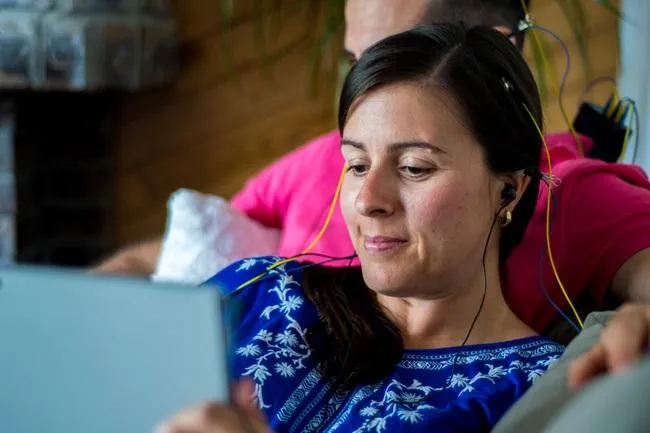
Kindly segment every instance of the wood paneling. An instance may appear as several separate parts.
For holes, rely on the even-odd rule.
[[[181,77],[172,88],[148,94],[131,96],[122,107],[118,141],[118,204],[116,212],[117,241],[122,244],[163,232],[166,211],[165,204],[170,193],[182,186],[228,197],[239,189],[248,177],[273,160],[307,140],[334,127],[335,64],[327,65],[317,73],[315,92],[311,92],[311,75],[310,58],[315,36],[312,25],[324,2],[312,2],[312,8],[297,8],[297,0],[261,3],[283,6],[268,13],[266,58],[260,48],[254,0],[236,0],[231,29],[227,32],[223,27],[219,0],[175,0],[185,62]],[[618,55],[617,18],[594,2],[584,0],[588,13],[587,37],[593,76],[616,76]],[[533,0],[531,13],[536,23],[552,30],[565,41],[571,51],[572,67],[565,86],[564,105],[571,120],[581,92],[587,82],[573,35],[555,0]],[[558,107],[557,97],[551,96],[546,103],[546,129],[550,131],[567,129]],[[540,33],[548,42],[550,63],[556,66],[558,79],[565,65],[564,52],[556,42]],[[605,85],[596,88],[589,96],[602,102],[611,90]],[[530,38],[525,53],[530,60]],[[337,53],[332,53],[331,59],[337,59]]]
[[[133,95],[122,106],[118,136],[118,203],[116,211],[117,241],[122,244],[160,233],[164,230],[166,200],[170,193],[182,186],[228,197],[238,190],[248,177],[281,155],[333,127],[336,64],[332,63],[321,66],[314,82],[310,58],[315,41],[313,23],[322,13],[322,3],[314,2],[308,7],[295,7],[305,3],[292,0],[263,3],[276,5],[276,9],[269,10],[265,22],[268,43],[265,52],[259,46],[259,21],[254,5],[256,0],[236,0],[231,29],[223,28],[219,0],[176,0],[185,66],[178,81],[172,88],[144,95]]]
[[[569,50],[571,67],[564,88],[562,101],[568,118],[571,122],[575,115],[581,94],[591,79],[606,76],[616,79],[619,58],[618,49],[619,38],[617,17],[605,8],[592,1],[582,1],[587,11],[587,21],[584,33],[587,44],[590,70],[585,70],[579,51],[578,46],[571,29],[558,3],[566,0],[532,0],[530,13],[535,23],[554,32],[565,44]],[[555,39],[541,31],[537,31],[538,36],[545,41],[548,48],[547,57],[555,72],[555,85],[548,84],[550,93],[545,103],[545,131],[554,131],[567,130],[568,128],[560,109],[558,95],[552,91],[558,89],[566,64],[564,49]],[[604,102],[612,91],[611,86],[604,84],[595,87],[587,96],[595,102]],[[533,39],[529,36],[526,42],[525,55],[532,66],[531,44]]]

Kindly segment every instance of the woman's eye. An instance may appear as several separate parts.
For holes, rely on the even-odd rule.
[[[400,171],[410,177],[419,177],[424,176],[432,172],[432,168],[426,168],[411,166],[404,166],[400,168]]]
[[[348,171],[353,173],[356,176],[360,176],[366,173],[368,169],[368,165],[355,164],[353,165],[349,165],[348,170]]]

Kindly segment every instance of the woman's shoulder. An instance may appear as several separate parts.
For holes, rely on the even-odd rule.
[[[262,256],[243,259],[233,263],[219,272],[205,283],[216,287],[222,293],[225,311],[232,328],[238,330],[238,343],[257,338],[256,333],[265,330],[275,332],[290,322],[310,324],[317,315],[315,308],[304,294],[302,270],[307,266],[298,262],[275,256]]]
[[[301,280],[301,273],[302,269],[298,263],[289,259],[276,256],[261,256],[242,259],[232,263],[208,279],[204,284],[217,286],[221,290],[223,294],[229,296],[245,290],[248,291],[252,289],[258,288],[262,285],[275,284],[279,280],[292,276],[295,282]]]
[[[399,399],[417,395],[423,401],[416,409],[418,418],[423,426],[431,426],[443,418],[443,423],[458,426],[459,431],[486,431],[492,428],[514,402],[549,368],[558,360],[564,350],[562,346],[546,338],[535,336],[509,341],[430,350],[406,350],[387,388],[380,392],[397,394]],[[431,408],[440,408],[435,414],[431,413]]]
[[[501,342],[459,348],[459,360],[467,364],[478,363],[502,363],[509,366],[511,372],[543,372],[557,361],[564,351],[565,347],[545,337],[537,336],[531,336],[523,338]]]

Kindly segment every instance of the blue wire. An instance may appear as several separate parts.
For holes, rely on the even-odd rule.
[[[356,256],[357,257],[356,253],[350,256],[334,257],[323,254],[315,253],[305,253],[290,257],[294,259],[307,256],[315,256],[329,259],[319,262],[311,263],[295,268],[290,272],[295,272],[316,266],[337,261],[345,260],[349,260],[347,267],[349,267]],[[274,278],[275,278],[274,272],[276,268],[272,269],[268,269],[261,274],[267,274],[267,275],[253,282],[258,283]],[[226,297],[228,299],[246,287],[242,287],[241,289],[230,292]],[[288,262],[277,267],[284,267]]]
[[[569,72],[571,68],[571,57],[569,49],[559,36],[554,32],[547,28],[533,24],[531,28],[536,29],[548,34],[556,40],[561,47],[565,55],[566,65],[560,82],[558,94],[558,101],[561,107],[563,104],[564,92]],[[568,323],[579,333],[581,330],[564,312],[551,298],[543,280],[542,267],[545,250],[546,245],[543,245],[540,253],[538,265],[538,273],[540,285],[547,300],[567,323]],[[549,230],[550,233],[555,219],[555,211],[557,207],[557,199],[554,194],[551,195],[552,205],[552,212]],[[547,185],[550,194],[551,186]]]
[[[587,94],[598,84],[603,82],[607,82],[612,84],[614,88],[617,88],[617,82],[613,77],[609,76],[600,76],[588,82],[581,92],[577,102],[576,111],[579,111],[580,107],[585,101]]]
[[[542,270],[543,260],[545,255],[546,247],[545,242],[540,252],[538,264],[538,274],[540,286],[547,300],[554,308],[564,320],[569,323],[579,334],[581,330],[564,312],[552,299],[544,283]],[[557,201],[556,192],[551,195],[552,205],[552,210],[549,232],[549,236],[552,230],[555,219],[556,211],[558,203]],[[550,194],[550,186],[547,185]]]
[[[558,102],[562,108],[564,95],[565,86],[567,82],[570,69],[571,69],[571,56],[570,51],[567,46],[559,36],[554,32],[547,28],[533,24],[530,28],[539,30],[549,35],[558,42],[562,49],[565,55],[566,63],[562,78],[559,85],[558,94]]]

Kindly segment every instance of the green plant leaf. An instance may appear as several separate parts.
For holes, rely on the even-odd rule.
[[[586,78],[589,79],[593,76],[593,71],[590,59],[588,53],[588,44],[586,36],[586,30],[588,17],[588,13],[582,0],[555,0],[555,2],[561,9],[568,23],[578,47],[580,58]]]
[[[619,19],[623,19],[623,17],[620,8],[616,5],[610,0],[594,0],[596,3],[610,11],[612,13],[616,15]]]
[[[229,26],[232,21],[233,16],[234,8],[233,0],[222,0],[221,2],[222,24],[226,24]]]
[[[548,99],[549,89],[548,91],[547,74],[544,65],[544,63],[541,46],[535,43],[531,43],[531,51],[533,58],[533,66],[535,71],[535,75],[537,79],[537,85],[540,93],[540,97],[543,102],[546,102]]]
[[[283,21],[290,18],[307,19],[314,31],[311,35],[305,35],[313,40],[308,60],[310,65],[310,84],[311,94],[315,93],[317,81],[324,59],[333,54],[333,43],[338,41],[337,36],[343,31],[345,0],[253,0],[255,4],[255,34],[257,44],[262,54],[264,67],[268,76],[272,78],[272,64],[283,56],[270,56],[268,41],[283,29]],[[589,18],[584,0],[555,0],[568,22],[577,45],[586,77],[590,77],[593,72],[589,57],[586,30]],[[535,71],[542,99],[547,100],[550,88],[556,87],[558,72],[552,64],[554,59],[550,56],[543,56],[542,53],[550,53],[548,46],[556,44],[539,34],[540,44],[532,43],[532,66]],[[233,46],[231,25],[233,17],[234,0],[221,0],[224,29],[224,57],[231,71],[233,67]],[[621,11],[614,0],[592,0],[619,18],[624,19]],[[269,16],[274,11],[281,11],[276,21]],[[548,70],[546,70],[543,59],[545,57],[548,64]],[[301,46],[296,45],[296,50]],[[335,62],[334,58],[329,63]]]
[[[254,27],[255,37],[262,56],[262,66],[268,78],[273,79],[273,70],[271,62],[269,60],[269,54],[267,41],[268,29],[268,20],[270,20],[269,13],[271,9],[270,0],[254,0],[255,14],[255,20]]]
[[[336,127],[338,127],[338,111],[341,93],[345,78],[351,67],[350,59],[346,56],[341,56],[338,61],[337,69],[336,74],[336,81],[335,102],[334,107],[333,118],[335,119]]]
[[[226,72],[229,77],[234,75],[234,58],[232,30],[232,22],[234,14],[234,0],[221,0],[221,12],[222,16],[221,25],[221,42],[224,61],[226,68]]]
[[[311,72],[310,87],[310,93],[313,97],[316,93],[317,78],[321,69],[321,64],[324,56],[331,55],[333,49],[332,44],[336,37],[343,30],[344,20],[344,0],[329,0],[326,5],[323,29],[312,49],[310,65]],[[335,60],[334,62],[338,67],[338,63]]]

